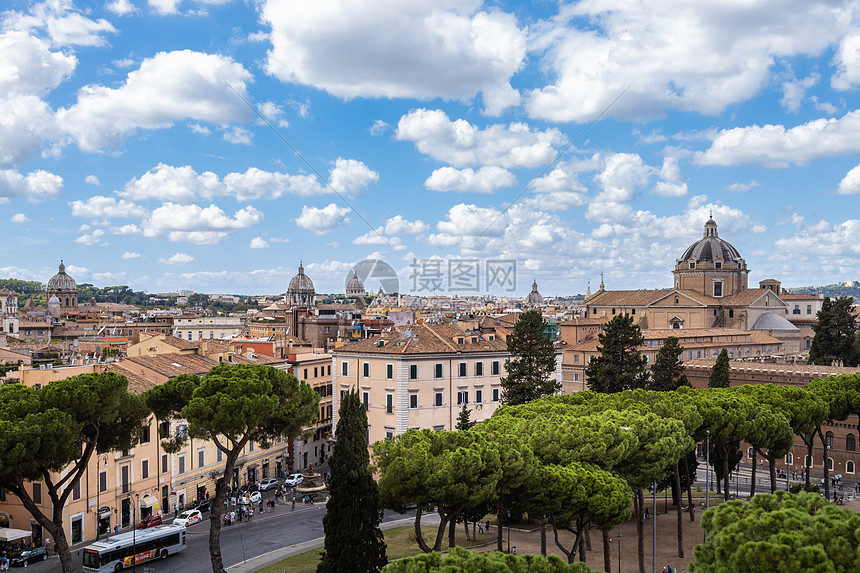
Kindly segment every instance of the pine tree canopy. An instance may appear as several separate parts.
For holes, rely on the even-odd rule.
[[[552,342],[547,332],[547,325],[539,311],[527,311],[521,315],[507,341],[507,349],[512,354],[505,364],[507,376],[501,378],[504,403],[510,405],[523,404],[544,396],[553,394],[561,389],[554,375],[556,364],[556,353]]]

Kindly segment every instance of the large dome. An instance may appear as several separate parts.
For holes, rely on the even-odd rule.
[[[726,262],[740,262],[742,258],[737,249],[727,242],[718,237],[717,228],[717,224],[713,219],[709,219],[706,223],[704,229],[703,238],[689,246],[679,260],[680,261],[709,262],[721,261]]]
[[[47,284],[47,290],[76,290],[77,288],[76,281],[65,272],[65,266],[61,261],[59,268],[59,272],[50,279]]]
[[[365,296],[365,288],[362,281],[358,276],[356,271],[354,271],[353,275],[348,282],[346,288],[346,296]]]
[[[291,279],[287,293],[287,303],[309,307],[313,305],[315,293],[314,286],[312,280],[304,273],[304,269],[301,263],[298,269],[298,274]]]

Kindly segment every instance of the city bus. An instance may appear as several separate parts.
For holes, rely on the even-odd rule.
[[[169,524],[118,534],[93,543],[84,549],[83,558],[83,573],[111,573],[130,567],[136,563],[142,563],[159,558],[163,559],[170,555],[183,550],[186,546],[186,530],[184,526]]]

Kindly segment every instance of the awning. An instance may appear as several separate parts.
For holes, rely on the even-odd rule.
[[[31,532],[29,531],[11,528],[0,528],[0,541],[4,541],[8,542],[21,539],[27,538],[31,536]]]
[[[146,508],[148,509],[154,507],[158,502],[156,498],[150,494],[144,494],[140,499],[140,504],[141,508]]]
[[[98,514],[100,519],[103,519],[111,516],[112,515],[112,511],[110,507],[104,506],[99,509],[99,510]]]

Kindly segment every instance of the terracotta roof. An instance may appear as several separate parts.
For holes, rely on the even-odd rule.
[[[390,332],[386,332],[379,336],[351,343],[340,349],[335,349],[335,353],[339,352],[381,354],[435,354],[498,351],[507,351],[506,343],[497,338],[490,341],[487,334],[465,332],[453,324],[435,324],[431,325],[422,323],[407,327],[400,327]],[[458,344],[456,340],[462,337],[463,344]],[[477,342],[470,342],[475,337]]]
[[[703,305],[716,305],[720,304],[719,300],[689,289],[654,289],[652,290],[633,290],[599,291],[587,300],[587,306],[645,307],[674,294],[683,295]]]
[[[648,329],[641,331],[645,340],[662,340],[671,336],[681,339],[680,345],[692,348],[732,346],[756,344],[782,344],[782,341],[761,332],[724,328],[711,328],[709,329]],[[596,351],[599,344],[597,336],[592,336],[565,349],[569,351],[579,351],[583,352]],[[685,343],[683,339],[692,338],[740,336],[744,335],[746,339],[733,341],[715,340],[692,342]],[[652,350],[658,347],[645,345],[639,347],[639,351]]]
[[[784,300],[824,300],[820,299],[818,294],[794,293],[782,292],[779,296]]]
[[[803,364],[764,363],[747,361],[730,360],[730,366],[732,370],[786,374],[799,374],[812,375],[816,378],[860,373],[860,368],[838,367]],[[709,369],[713,367],[713,360],[701,359],[695,359],[683,362],[686,368],[705,368]]]
[[[160,374],[171,378],[185,373],[198,374],[204,374],[218,363],[206,357],[195,354],[166,353],[154,356],[127,357],[121,364],[126,368],[132,368],[136,365],[142,366]]]
[[[128,382],[128,391],[134,394],[140,394],[158,385],[157,384],[123,367],[117,363],[110,363],[106,365],[106,370],[114,372],[127,378]]]
[[[560,327],[569,326],[598,326],[604,324],[606,321],[605,317],[599,318],[592,318],[574,317],[576,318],[569,319],[559,324]]]
[[[182,350],[195,349],[199,347],[199,343],[185,340],[177,337],[171,336],[166,336],[163,340],[163,342],[175,348]]]
[[[769,289],[744,289],[732,295],[721,298],[722,304],[726,306],[733,306],[737,305],[748,306],[763,296],[768,292],[773,292]]]

